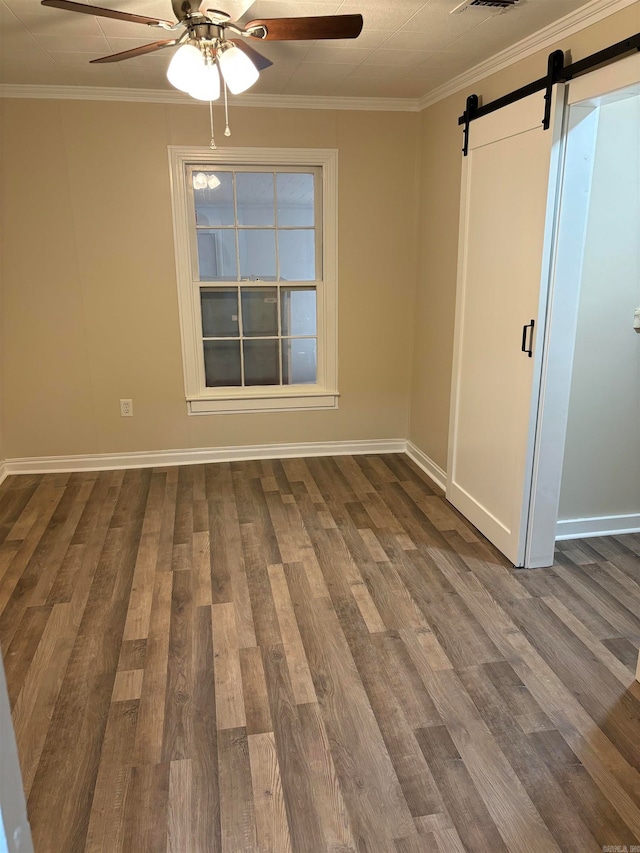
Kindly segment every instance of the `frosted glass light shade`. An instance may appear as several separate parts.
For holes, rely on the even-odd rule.
[[[213,101],[218,99],[220,95],[220,78],[217,66],[214,64],[210,65],[203,65],[192,77],[191,83],[187,93],[196,99],[206,101]]]
[[[203,172],[199,172],[193,175],[193,185],[194,189],[199,190],[207,188],[214,189],[220,186],[220,181],[215,174],[210,173],[206,174]]]
[[[192,83],[194,78],[200,69],[204,67],[204,60],[200,50],[196,47],[189,44],[185,44],[178,49],[172,58],[167,71],[167,77],[170,83],[176,88],[187,93]]]
[[[223,77],[230,91],[235,95],[245,91],[259,79],[259,72],[253,63],[245,53],[236,46],[232,46],[219,51],[218,59]]]

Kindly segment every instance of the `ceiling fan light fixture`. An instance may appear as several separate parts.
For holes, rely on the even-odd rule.
[[[249,57],[240,49],[234,45],[224,46],[218,52],[218,60],[223,77],[229,90],[234,94],[239,94],[250,88],[259,78],[259,71]]]
[[[208,188],[210,189],[214,189],[220,186],[220,181],[215,174],[210,173],[199,172],[193,175],[193,188],[196,190],[200,190]]]
[[[192,85],[195,78],[204,67],[204,59],[200,50],[192,44],[185,44],[178,49],[172,58],[167,71],[167,78],[174,87],[184,92],[188,92]]]
[[[216,64],[206,64],[201,67],[192,77],[188,94],[192,97],[198,100],[209,101],[214,101],[218,99],[220,95],[220,76]]]

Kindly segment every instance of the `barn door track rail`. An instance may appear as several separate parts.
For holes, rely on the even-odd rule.
[[[458,120],[458,124],[463,127],[463,155],[468,155],[470,128],[471,122],[540,91],[545,90],[545,106],[542,124],[545,130],[550,126],[551,107],[553,86],[558,83],[563,83],[588,72],[598,67],[618,60],[631,52],[640,51],[640,32],[570,65],[564,65],[565,56],[563,50],[557,50],[549,54],[546,75],[485,105],[480,105],[480,96],[473,94],[468,96],[464,113]]]

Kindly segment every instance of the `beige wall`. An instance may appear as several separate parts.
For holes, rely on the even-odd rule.
[[[560,500],[559,519],[589,518],[640,513],[640,335],[633,331],[633,313],[640,303],[640,95],[604,105],[600,109],[584,258]]]
[[[632,6],[446,99],[423,111],[420,117],[419,155],[421,164],[421,176],[418,223],[418,275],[409,438],[437,464],[446,470],[455,300],[462,135],[456,119],[463,112],[467,94],[475,91],[485,103],[545,74],[548,53],[555,49],[571,50],[573,61],[578,60],[640,30],[640,2]]]
[[[2,272],[0,267],[0,467],[6,458],[4,446],[4,426],[3,422],[4,402],[3,367],[2,348],[1,346],[2,334],[3,300]],[[3,162],[0,157],[0,194],[3,186],[3,172],[2,168]],[[0,216],[0,236],[2,232],[4,224]],[[0,258],[3,250],[0,242]],[[0,480],[3,474],[0,471]]]
[[[457,250],[461,134],[456,121],[469,91],[476,91],[487,101],[543,74],[551,47],[425,110],[422,114],[232,108],[233,145],[335,147],[340,151],[339,220],[339,383],[342,394],[339,411],[187,417],[182,378],[167,159],[167,144],[203,146],[209,141],[207,107],[72,101],[2,100],[3,192],[2,278],[4,293],[0,332],[0,365],[3,375],[4,422],[0,429],[7,458],[284,442],[396,438],[408,437],[440,466],[446,469]],[[557,44],[580,58],[640,29],[640,2]],[[135,417],[120,419],[118,399],[133,398]]]
[[[417,114],[248,109],[232,108],[233,146],[329,147],[339,149],[339,407],[337,411],[187,417],[184,396],[176,290],[167,145],[208,145],[208,107],[99,102],[7,99],[2,102],[4,186],[3,193],[2,277],[4,293],[1,338],[5,409],[4,441],[7,458],[310,441],[403,438],[408,430],[415,264]],[[133,398],[134,418],[119,417],[119,398]]]

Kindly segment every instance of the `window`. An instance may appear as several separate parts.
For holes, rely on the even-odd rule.
[[[170,148],[175,239],[186,398],[190,414],[224,412],[332,408],[337,406],[337,265],[336,226],[337,152],[330,150],[304,149],[236,149],[219,151]]]

